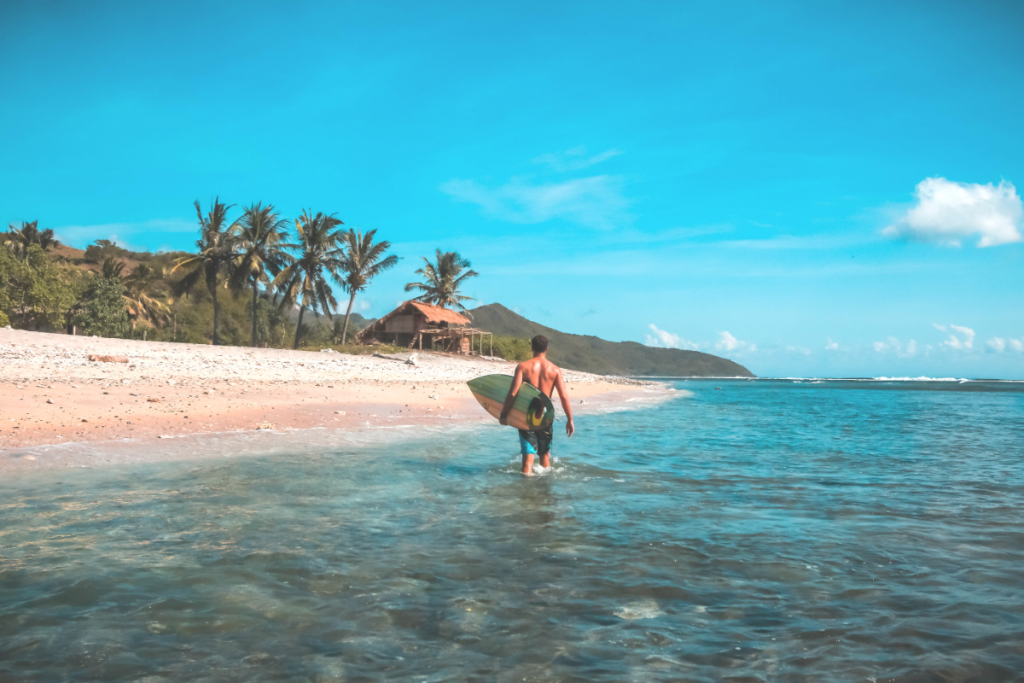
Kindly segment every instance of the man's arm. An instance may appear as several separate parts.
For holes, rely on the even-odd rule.
[[[507,425],[507,417],[512,408],[516,396],[523,382],[523,374],[521,365],[517,365],[512,384],[505,400],[499,419],[500,424]]]
[[[575,430],[570,401],[566,389],[561,370],[559,369],[555,384],[555,388],[559,394],[560,402],[567,419],[566,428],[567,437],[571,437]]]

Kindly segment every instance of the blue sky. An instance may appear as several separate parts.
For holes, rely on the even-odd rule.
[[[500,302],[534,320],[568,332],[703,350],[734,358],[761,375],[1024,377],[1024,247],[1019,184],[1024,182],[1024,44],[1022,3],[287,3],[4,3],[0,10],[0,221],[38,220],[77,247],[110,236],[131,247],[185,249],[196,239],[192,201],[271,202],[290,218],[309,206],[390,240],[403,261],[359,301],[363,313],[379,316],[404,297],[402,286],[434,247],[459,250],[481,274],[468,290],[483,303]]]

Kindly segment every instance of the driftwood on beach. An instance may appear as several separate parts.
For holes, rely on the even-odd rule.
[[[122,356],[102,355],[92,354],[88,356],[89,361],[112,363],[127,363],[129,362],[128,358]]]

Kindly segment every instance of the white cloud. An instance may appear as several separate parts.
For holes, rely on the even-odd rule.
[[[544,154],[532,159],[534,163],[547,165],[556,172],[565,172],[589,167],[623,153],[619,150],[613,149],[588,157],[586,155],[586,147],[580,146],[561,152]]]
[[[827,338],[827,343],[825,347],[826,350],[830,350],[834,351],[839,350],[839,345],[830,338]]]
[[[789,346],[788,345],[787,350],[788,351],[796,353],[799,353],[803,355],[810,355],[811,350],[803,347]]]
[[[874,350],[879,353],[883,353],[891,350],[899,352],[901,350],[901,346],[899,340],[890,336],[886,342],[877,341],[873,343]]]
[[[558,218],[569,220],[589,227],[608,229],[630,222],[631,218],[627,212],[630,202],[621,192],[623,180],[620,176],[602,175],[534,186],[518,177],[502,186],[494,188],[485,187],[472,180],[453,179],[442,184],[440,189],[458,201],[478,204],[487,215],[514,223],[535,224]]]
[[[732,334],[727,331],[722,331],[719,335],[719,340],[715,346],[717,350],[731,352],[742,352],[747,351],[752,352],[757,351],[756,344],[752,344],[736,339]]]
[[[960,247],[961,239],[977,234],[979,238],[977,246],[986,247],[1022,241],[1021,227],[1024,222],[1024,206],[1013,184],[1003,180],[998,186],[953,182],[940,177],[924,179],[916,188],[917,205],[910,209],[894,223],[883,230],[882,234],[889,237],[941,243]]]
[[[891,351],[902,357],[914,356],[917,352],[917,344],[916,340],[911,339],[904,346],[898,338],[890,336],[885,342],[874,342],[873,345],[874,350],[879,353],[886,353]]]
[[[933,326],[940,331],[948,333],[950,337],[941,344],[954,349],[973,349],[973,341],[976,335],[975,331],[969,328],[952,324],[948,326],[933,323]]]
[[[1024,339],[1015,339],[1013,338],[1007,339],[996,337],[994,337],[986,342],[988,347],[997,353],[1003,353],[1008,347],[1014,351],[1020,352],[1024,351]]]
[[[996,352],[1003,352],[1006,347],[1006,340],[1002,338],[994,337],[986,342],[989,347]]]
[[[653,331],[653,335],[647,335],[646,340],[646,345],[654,347],[698,350],[701,346],[701,344],[687,340],[678,335],[660,329],[653,324],[649,324],[649,328]]]

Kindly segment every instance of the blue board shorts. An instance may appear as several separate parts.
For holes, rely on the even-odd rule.
[[[522,455],[547,455],[550,451],[550,447],[553,440],[553,430],[550,426],[548,429],[541,431],[530,431],[518,430],[521,452]]]

